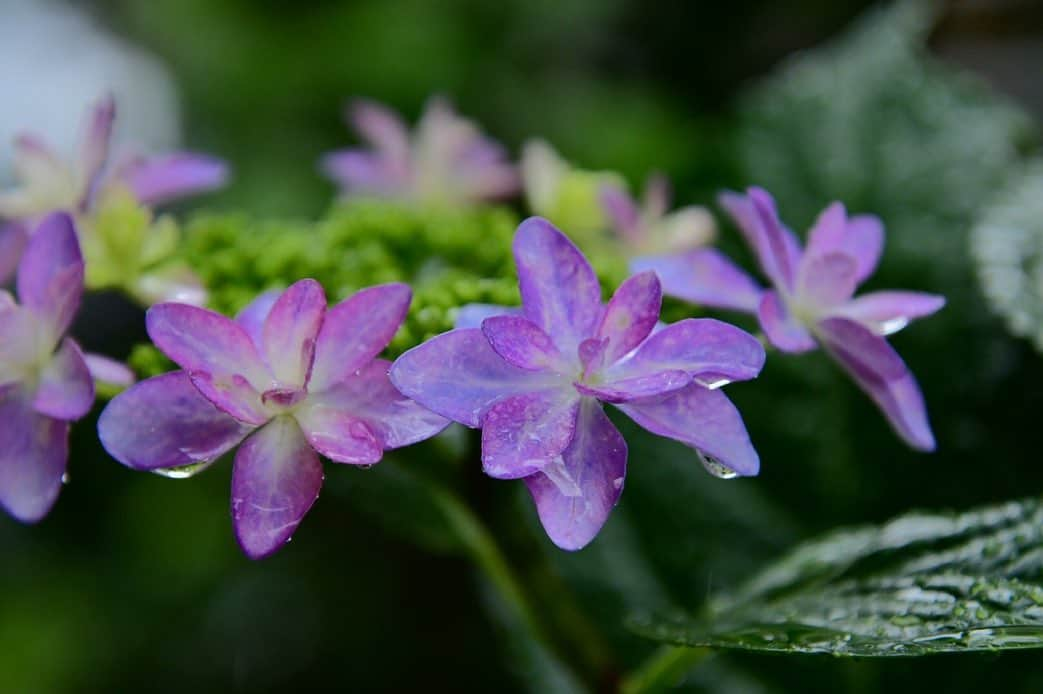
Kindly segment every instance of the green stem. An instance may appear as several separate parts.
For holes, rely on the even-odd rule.
[[[655,651],[647,660],[623,680],[620,687],[621,694],[649,694],[666,690],[675,686],[682,677],[712,653],[711,649],[664,646]]]
[[[520,585],[496,543],[478,518],[457,498],[450,492],[432,485],[430,489],[436,503],[440,508],[469,554],[497,591],[506,604],[512,608],[521,622],[532,635],[544,644],[549,643]]]

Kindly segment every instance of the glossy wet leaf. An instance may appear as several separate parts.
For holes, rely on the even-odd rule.
[[[768,566],[733,594],[714,601],[702,619],[637,617],[631,626],[653,640],[686,645],[785,653],[824,653],[849,656],[907,656],[946,652],[990,651],[1043,647],[1043,505],[1037,498],[957,514],[911,513],[881,526],[842,530],[803,544]]]

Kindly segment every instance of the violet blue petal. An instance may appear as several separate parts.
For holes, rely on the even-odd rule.
[[[605,308],[597,333],[598,338],[608,338],[604,358],[605,364],[611,365],[638,346],[649,335],[659,318],[662,300],[662,294],[659,280],[654,272],[646,271],[632,276],[623,282],[615,292]]]
[[[258,353],[262,353],[262,335],[264,322],[270,312],[272,307],[281,295],[281,291],[272,289],[260,294],[236,315],[235,322],[240,325],[251,339]]]
[[[28,240],[28,232],[23,223],[18,221],[13,221],[0,225],[0,286],[6,286],[14,275]]]
[[[857,265],[855,259],[843,252],[832,251],[819,255],[805,255],[799,269],[796,294],[803,305],[820,308],[827,308],[841,305],[852,297],[857,284]]]
[[[236,538],[243,551],[252,559],[261,559],[275,552],[290,539],[302,519],[317,499],[324,477],[320,460],[295,421],[289,416],[279,416],[247,438],[236,453],[232,477],[231,509]]]
[[[313,407],[327,408],[344,412],[364,422],[377,437],[383,449],[391,449],[413,444],[436,435],[449,424],[449,420],[423,407],[401,393],[392,384],[388,376],[391,363],[382,359],[375,359],[322,392],[312,391],[298,413]],[[302,421],[302,427],[307,435],[309,430]]]
[[[271,377],[250,337],[244,329],[227,317],[206,309],[185,304],[163,303],[151,307],[146,314],[146,328],[154,344],[177,364],[190,373],[202,372],[211,374],[215,379],[228,379],[235,375],[241,375],[255,391],[264,391],[271,387]]]
[[[303,279],[294,283],[281,294],[272,307],[265,320],[262,330],[262,354],[271,372],[281,385],[301,387],[306,385],[316,351],[316,342],[327,308],[325,293],[321,285],[313,279]]]
[[[568,369],[568,364],[551,337],[530,320],[520,316],[495,316],[482,322],[481,329],[493,350],[511,365],[532,371],[550,370],[562,373]]]
[[[256,426],[265,423],[271,416],[265,407],[265,396],[276,389],[270,389],[259,394],[252,384],[242,374],[217,373],[199,370],[188,372],[191,381],[201,394],[222,411],[242,422]]]
[[[919,292],[886,290],[861,295],[836,308],[831,314],[856,320],[880,335],[889,335],[902,329],[911,321],[934,313],[945,305],[945,296]]]
[[[685,387],[692,382],[693,378],[688,372],[681,370],[667,370],[648,375],[635,377],[594,385],[576,383],[575,387],[581,394],[611,403],[618,403],[655,396],[678,390]]]
[[[758,312],[758,317],[761,327],[771,344],[782,351],[792,353],[799,353],[813,350],[817,346],[811,333],[789,311],[775,290],[768,290],[763,297]]]
[[[622,492],[626,470],[627,449],[626,442],[595,400],[584,398],[577,419],[575,436],[560,458],[524,480],[534,500],[541,523],[553,543],[563,549],[572,551],[581,549],[594,539],[606,521]]]
[[[133,385],[136,379],[133,371],[123,362],[95,353],[84,353],[83,357],[91,376],[95,383],[102,383],[125,387]]]
[[[93,108],[88,117],[81,153],[82,171],[87,188],[84,192],[88,196],[94,192],[94,186],[108,159],[116,110],[115,100],[111,94],[102,98]]]
[[[17,281],[18,294],[20,303],[49,324],[55,338],[63,334],[71,323],[78,309],[83,290],[84,265],[72,218],[67,213],[50,213],[44,217],[29,240],[19,265]]]
[[[400,283],[391,283],[363,289],[328,310],[316,343],[315,357],[310,380],[311,390],[322,390],[351,375],[378,355],[390,342],[406,317],[412,296],[410,286]]]
[[[224,186],[228,178],[228,167],[224,161],[206,155],[184,152],[180,152],[160,156],[139,158],[131,162],[120,171],[120,177],[139,201],[147,205],[156,205],[196,194],[215,190]]]
[[[0,388],[0,505],[17,520],[26,523],[35,523],[47,515],[56,500],[60,490],[68,456],[68,423],[39,414],[33,410],[30,397],[17,383]]]
[[[71,338],[66,338],[41,372],[40,377],[33,399],[33,407],[39,414],[61,420],[69,421],[81,418],[90,410],[95,397],[94,382],[79,346]]]
[[[505,396],[547,389],[561,383],[561,377],[547,372],[534,372],[516,367],[506,362],[494,351],[481,331],[476,329],[453,330],[435,337],[401,355],[390,368],[390,379],[397,389],[423,406],[440,415],[474,428],[479,426],[481,417],[491,404]]]
[[[568,353],[574,350],[582,340],[592,335],[601,315],[601,289],[593,269],[577,247],[561,232],[545,219],[533,217],[522,222],[514,236],[513,247],[525,316],[553,337],[562,352]]]
[[[578,410],[581,398],[574,392],[560,388],[552,390],[510,396],[497,401],[482,417],[482,470],[491,477],[502,479],[514,479],[526,477],[540,470],[560,455],[571,442],[576,431]]]
[[[740,475],[749,476],[756,475],[759,470],[759,457],[751,443],[740,413],[721,390],[710,390],[698,384],[692,384],[685,389],[659,397],[617,405],[619,409],[641,426],[655,434],[674,439],[707,453],[715,458],[723,465]]]
[[[98,422],[98,433],[102,444],[111,456],[124,465],[140,471],[180,467],[215,459],[236,446],[253,427],[243,424],[217,408],[196,389],[185,372],[177,371],[160,375],[140,382],[119,394],[103,409]]]
[[[522,316],[522,311],[520,307],[510,307],[493,304],[471,303],[457,309],[454,325],[454,329],[475,328],[480,328],[482,323],[485,319],[497,316]]]
[[[294,412],[295,418],[309,444],[321,454],[335,462],[368,466],[379,462],[383,454],[383,446],[377,434],[370,428],[366,422],[348,411],[316,403],[301,407]]]
[[[664,294],[682,300],[710,307],[737,310],[755,313],[763,291],[752,278],[716,249],[704,248],[681,253],[633,258],[629,267],[634,272],[652,270],[658,275]]]
[[[857,384],[880,408],[897,434],[912,447],[924,451],[934,451],[935,441],[928,421],[923,396],[914,377],[900,357],[885,339],[859,323],[845,318],[833,317],[819,322],[818,328],[824,347]]]
[[[765,351],[760,342],[750,334],[730,324],[713,319],[687,319],[665,326],[654,333],[630,356],[605,371],[604,378],[608,385],[615,387],[615,382],[675,370],[683,371],[693,376],[708,374],[731,381],[749,380],[759,375],[765,360]]]

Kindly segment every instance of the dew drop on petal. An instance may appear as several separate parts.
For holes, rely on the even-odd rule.
[[[167,468],[161,468],[153,470],[152,472],[161,476],[173,479],[187,479],[201,472],[209,467],[213,464],[214,460],[206,460],[186,465]]]
[[[700,450],[696,450],[697,454],[705,470],[711,475],[720,479],[733,479],[738,477],[738,473],[723,464],[716,458]]]
[[[61,482],[64,486],[64,484],[69,484],[71,478],[68,472],[63,473],[63,474],[61,478]]]

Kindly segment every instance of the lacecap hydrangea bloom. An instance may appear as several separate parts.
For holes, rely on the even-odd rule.
[[[760,463],[738,411],[718,388],[728,382],[755,378],[764,363],[764,349],[754,337],[735,327],[712,319],[692,319],[665,326],[658,324],[661,300],[660,284],[652,272],[641,273],[626,280],[605,305],[593,268],[568,238],[543,218],[530,218],[518,228],[513,245],[523,309],[484,318],[480,328],[461,328],[444,333],[403,354],[392,366],[391,379],[398,389],[425,407],[462,424],[482,430],[482,465],[492,478],[525,480],[547,534],[561,549],[580,550],[596,536],[623,491],[628,449],[622,436],[603,411],[602,402],[611,403],[649,431],[696,447],[719,475],[755,475]]]
[[[719,201],[734,220],[773,288],[762,290],[755,281],[734,265],[717,274],[702,273],[679,264],[648,265],[670,279],[663,284],[666,293],[712,306],[742,310],[755,314],[769,342],[783,352],[800,353],[822,346],[878,406],[898,435],[915,449],[929,451],[936,448],[922,394],[912,373],[884,337],[905,327],[911,320],[932,314],[944,306],[945,297],[921,292],[885,290],[854,297],[855,289],[875,270],[883,250],[884,234],[882,222],[873,215],[848,215],[842,203],[835,202],[824,210],[810,230],[806,248],[779,218],[774,200],[765,190],[753,187],[744,195],[725,191]]]
[[[431,98],[412,135],[396,114],[380,104],[363,100],[356,101],[350,106],[347,118],[369,148],[350,148],[329,153],[321,160],[322,169],[339,187],[343,195],[366,195],[395,198],[424,203],[469,204],[509,197],[516,193],[520,185],[517,171],[501,145],[483,134],[475,123],[457,115],[446,99]]]
[[[65,335],[79,307],[83,289],[84,266],[72,219],[61,212],[44,217],[31,237],[17,267],[18,302],[6,291],[0,289],[0,506],[22,522],[36,522],[47,514],[59,495],[67,464],[69,423],[84,416],[90,410],[95,396],[91,365],[96,366],[108,380],[127,381],[126,370],[102,357],[84,356],[76,342]]]
[[[388,361],[377,358],[402,323],[412,297],[409,287],[398,283],[365,288],[328,310],[323,288],[307,278],[280,292],[262,294],[233,320],[211,311],[184,304],[158,304],[147,311],[147,329],[154,344],[183,369],[143,381],[117,396],[105,409],[99,421],[99,435],[106,450],[127,467],[182,477],[207,465],[237,446],[232,477],[231,509],[236,539],[250,558],[262,558],[276,551],[289,539],[318,496],[324,478],[319,453],[337,463],[370,466],[380,461],[384,450],[408,445],[439,433],[449,422],[403,397],[388,381]]]
[[[53,211],[63,211],[78,217],[89,214],[97,201],[113,188],[127,189],[140,204],[154,205],[223,186],[227,177],[227,167],[222,161],[205,155],[183,152],[152,156],[127,153],[117,158],[112,157],[111,142],[117,106],[110,96],[101,100],[89,113],[78,155],[69,161],[64,160],[39,137],[29,134],[20,135],[15,142],[14,168],[20,183],[14,188],[0,191],[0,220],[6,220],[0,231],[0,283],[6,282],[20,255],[35,221],[43,215]]]
[[[601,203],[612,229],[632,256],[661,255],[673,256],[703,247],[712,242],[716,234],[716,228],[712,215],[703,206],[689,205],[670,212],[671,193],[669,180],[661,174],[654,174],[648,178],[640,203],[631,196],[625,186],[611,183],[603,185],[600,194]]]

